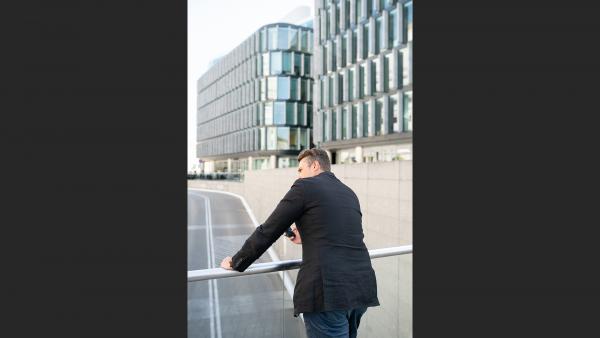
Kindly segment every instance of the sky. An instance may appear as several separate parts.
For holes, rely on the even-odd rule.
[[[302,6],[309,6],[311,10],[311,16],[314,16],[314,0],[232,0],[228,1],[210,0],[188,0],[188,171],[197,161],[195,152],[196,138],[196,81],[207,69],[211,60],[226,54],[257,30],[261,26],[279,21],[295,8]]]

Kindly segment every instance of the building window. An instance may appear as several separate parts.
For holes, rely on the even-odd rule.
[[[300,128],[289,128],[289,136],[290,134],[289,141],[289,148],[293,150],[298,150],[300,146],[298,138],[299,138],[299,134],[298,129]]]
[[[261,101],[265,101],[267,96],[267,88],[266,84],[267,84],[266,80],[264,78],[260,80],[260,99]]]
[[[290,49],[294,50],[298,50],[298,30],[294,28],[289,28],[288,31],[288,44]]]
[[[301,30],[301,47],[300,49],[305,52],[309,51],[308,50],[308,35],[307,31],[303,30]]]
[[[335,38],[332,42],[332,49],[331,51],[332,55],[331,57],[332,61],[332,65],[331,70],[334,71],[337,67],[337,42]]]
[[[267,127],[267,150],[276,150],[277,148],[277,128],[275,127]]]
[[[292,54],[294,55],[294,65],[293,74],[300,76],[301,74],[301,67],[302,65],[301,54],[297,52]],[[284,70],[285,68],[285,61],[286,61],[284,56]]]
[[[300,80],[299,78],[291,77],[290,79],[289,77],[290,85],[290,98],[293,100],[298,100],[298,81]]]
[[[343,36],[341,40],[342,42],[341,59],[341,63],[340,67],[345,67],[347,64],[347,58],[348,50],[347,45],[348,33],[346,32]]]
[[[413,39],[413,30],[412,26],[413,20],[413,10],[412,1],[410,1],[404,4],[404,18],[403,22],[404,26],[403,28],[404,32],[404,36],[406,37],[406,41],[412,41]]]
[[[351,4],[350,0],[345,0],[345,27],[347,30],[350,26],[350,8]]]
[[[401,55],[402,59],[401,58],[402,64],[402,86],[404,86],[408,85],[410,81],[409,74],[409,66],[410,68],[409,61],[409,55],[408,48],[405,48],[402,53]]]
[[[301,150],[310,148],[309,147],[309,136],[307,130],[308,129],[302,128],[300,130],[300,148]]]
[[[304,75],[309,76],[311,76],[311,66],[310,64],[311,56],[306,54],[304,56]]]
[[[362,19],[366,17],[365,14],[367,14],[363,11],[362,2],[367,0],[356,0],[355,3],[356,4],[355,13],[357,13],[356,23],[357,22],[358,22],[362,20]]]
[[[382,90],[380,90],[380,86],[381,80],[379,75],[380,73],[379,71],[380,63],[378,58],[372,60],[371,69],[372,89],[372,93],[378,92]]]
[[[381,49],[385,46],[385,42],[383,40],[384,36],[382,20],[382,16],[379,16],[376,20],[376,36],[377,34],[375,41],[375,54],[379,53]]]
[[[277,99],[282,100],[287,100],[291,98],[290,95],[290,78],[288,77],[278,77],[277,80]]]
[[[295,108],[296,103],[292,102],[286,102],[286,110],[285,108],[286,114],[286,124],[291,125],[295,125],[299,123],[296,119]]]
[[[383,107],[384,103],[383,102],[384,98],[382,97],[375,101],[375,123],[376,131],[375,135],[382,135],[384,131]]]
[[[325,90],[325,85],[328,78],[327,76],[322,76],[320,80],[321,83],[319,87],[320,91],[320,107],[323,107],[328,101],[326,97],[324,96],[328,93]]]
[[[261,29],[260,32],[260,52],[262,52],[266,51],[268,46],[267,43],[267,30],[265,29]]]
[[[330,129],[328,125],[328,111],[323,111],[323,120],[322,124],[323,132],[323,141],[325,142],[329,141],[329,131]]]
[[[274,50],[277,49],[277,27],[271,27],[269,28],[268,29],[268,45],[270,50]]]
[[[348,82],[347,80],[348,86],[347,90],[348,92],[348,101],[350,101],[354,100],[354,74],[355,72],[353,67],[352,67],[348,69]]]
[[[335,34],[339,34],[340,32],[340,24],[341,6],[341,1],[338,1],[334,8],[335,24]]]
[[[274,119],[273,112],[273,102],[266,102],[264,105],[264,119],[265,125],[273,125],[273,117]]]
[[[391,117],[392,131],[395,132],[401,132],[400,117],[400,107],[396,95],[393,95],[389,97],[389,110],[392,112]]]
[[[369,45],[370,34],[369,32],[370,28],[370,24],[369,23],[365,23],[363,27],[363,33],[364,31],[363,38],[363,45],[361,58],[365,59],[368,57]]]
[[[393,46],[395,47],[399,46],[399,22],[398,11],[397,9],[393,9],[389,14],[389,23],[388,21],[389,27],[388,31],[389,33],[389,46]]]
[[[278,44],[277,47],[279,49],[290,49],[289,44],[288,37],[289,29],[286,27],[279,27],[277,33]]]
[[[327,64],[327,60],[328,48],[326,43],[322,48],[322,74],[326,74],[328,71]]]
[[[392,57],[393,53],[388,53],[384,58],[384,67],[383,71],[384,77],[383,81],[384,87],[383,91],[387,92],[388,91],[392,88],[393,88],[393,76],[392,71],[393,73],[392,67],[393,63],[392,62]]]
[[[282,72],[282,53],[280,52],[271,52],[271,58],[270,63],[271,67],[270,74],[274,75],[281,74]]]
[[[289,142],[290,135],[289,131],[290,127],[278,127],[276,128],[277,132],[277,149],[280,150],[289,150],[290,147]]]
[[[273,124],[279,125],[282,124],[286,124],[286,102],[279,101],[275,101],[273,107],[274,110],[273,115]]]
[[[342,122],[341,120],[342,126],[342,139],[348,139],[347,127],[348,117],[348,110],[347,106],[344,106],[342,112]]]
[[[351,63],[355,63],[357,59],[357,28],[354,28],[352,32],[352,42],[351,59]]]
[[[403,130],[406,131],[411,131],[413,130],[412,121],[413,117],[412,104],[412,91],[408,92],[403,93],[403,110],[404,108],[403,117]]]
[[[284,52],[283,54],[282,52],[283,60],[282,69],[284,74],[291,74],[292,72],[292,54],[289,52]]]
[[[262,64],[263,68],[262,72],[264,76],[269,75],[270,73],[270,53],[267,52],[267,53],[262,54]]]
[[[267,88],[267,99],[271,100],[275,100],[277,97],[277,77],[268,77]]]
[[[357,138],[358,132],[358,104],[353,104],[351,110],[352,108],[351,119],[352,129],[352,133],[351,137],[353,138]]]
[[[332,127],[331,130],[332,130],[331,135],[331,141],[338,139],[337,130],[337,111],[335,110],[333,110],[330,112],[331,114]]]
[[[371,117],[369,113],[369,106],[368,102],[364,102],[362,103],[363,107],[363,117],[362,115],[363,121],[362,125],[363,127],[362,134],[364,138],[365,137],[369,136],[369,132],[371,123]]]
[[[328,106],[330,106],[330,107],[334,105],[333,100],[333,92],[334,84],[333,86],[334,80],[334,75],[336,74],[331,74],[328,78],[329,83],[328,84]]]
[[[312,123],[313,109],[312,104],[306,104],[306,112],[307,122],[307,126],[312,127]]]
[[[297,124],[300,125],[305,125],[304,118],[304,114],[305,104],[303,103],[298,103],[297,110]]]
[[[306,102],[307,100],[307,87],[309,84],[308,80],[302,79],[300,79],[300,91],[301,97],[300,95],[300,100]]]
[[[326,15],[325,20],[326,24],[325,25],[326,33],[326,37],[328,40],[331,36],[331,26],[330,28],[331,22],[331,7],[327,7],[326,10]]]
[[[261,150],[266,150],[266,129],[265,127],[261,127],[259,130],[259,140],[258,138],[259,148]]]
[[[366,73],[366,63],[362,63],[359,67],[359,98],[363,98],[365,95],[367,91],[367,82],[365,77]]]
[[[340,72],[339,74],[338,83],[338,99],[336,103],[337,104],[341,104],[339,103],[343,102],[344,92],[344,79],[345,77],[344,72]]]

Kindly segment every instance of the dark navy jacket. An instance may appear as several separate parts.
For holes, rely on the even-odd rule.
[[[232,258],[234,270],[243,271],[264,253],[284,232],[292,223],[296,224],[302,240],[302,263],[298,274],[293,297],[294,305],[294,317],[300,313],[339,310],[379,305],[376,280],[367,248],[364,243],[359,201],[355,193],[330,172],[326,171],[309,178],[297,179],[269,217],[251,234],[242,247]]]

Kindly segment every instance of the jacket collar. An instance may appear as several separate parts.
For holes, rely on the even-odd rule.
[[[326,175],[335,177],[334,173],[330,171],[325,171],[321,173],[320,173],[317,175],[315,176]]]

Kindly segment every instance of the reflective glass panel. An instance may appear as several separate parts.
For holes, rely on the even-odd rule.
[[[288,36],[289,29],[286,27],[279,27],[278,30],[277,34],[278,42],[277,48],[280,49],[289,49],[289,45]]]
[[[290,82],[290,98],[294,100],[298,100],[298,84],[299,78],[295,78],[291,77],[293,78],[289,78]]]
[[[299,137],[298,128],[290,128],[289,131],[289,143],[290,149],[299,149]]]
[[[280,74],[282,71],[282,53],[280,52],[271,52],[271,70],[270,74],[275,74],[273,75]]]
[[[276,131],[277,133],[277,128],[275,127],[267,127],[267,150],[276,150],[277,148],[277,136]]]
[[[277,98],[276,96],[278,88],[277,81],[277,77],[270,77],[268,78],[267,89],[267,99],[271,99],[273,100]]]
[[[273,124],[286,124],[285,115],[286,111],[285,102],[277,101],[274,103],[273,110],[274,108],[273,117]]]
[[[279,78],[274,78],[272,79],[277,79],[277,99],[283,100],[287,100],[290,99],[290,78],[288,77],[277,77]]]
[[[277,149],[280,150],[288,150],[289,148],[289,138],[290,136],[289,127],[277,127]]]
[[[412,26],[413,20],[413,10],[412,1],[408,1],[404,6],[405,6],[404,15],[404,25],[405,35],[407,39],[407,41],[412,41],[413,39],[413,30]]]
[[[265,76],[270,74],[270,53],[266,53],[262,54],[262,61],[263,71],[262,71]]]
[[[290,52],[284,52],[283,55],[283,72],[286,74],[290,74],[292,71],[292,60],[291,58],[292,56]]]
[[[273,102],[266,102],[264,105],[265,124],[268,125],[272,125],[273,123]]]
[[[268,28],[268,45],[271,50],[277,49],[277,36],[278,34],[277,27],[272,27]]]
[[[412,121],[412,114],[413,116],[412,107],[412,92],[413,91],[404,93],[403,98],[404,102],[403,103],[404,112],[403,113],[403,130],[406,131],[411,131],[413,130]]]
[[[389,12],[389,24],[390,26],[388,31],[389,39],[389,45],[392,46],[398,46],[399,44],[399,22],[398,11],[399,10],[395,9]]]
[[[294,52],[294,62],[293,73],[296,75],[301,75],[301,67],[302,65],[301,54],[296,52],[295,54]],[[284,57],[284,70],[285,68],[285,61],[286,61]]]
[[[295,116],[295,103],[293,102],[286,102],[286,124],[290,125],[294,125],[298,123],[297,122]]]

